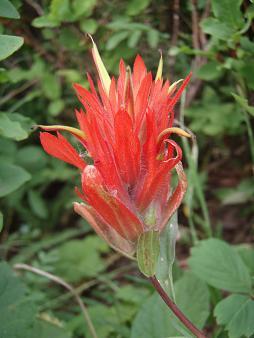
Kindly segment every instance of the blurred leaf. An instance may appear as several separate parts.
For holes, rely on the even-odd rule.
[[[105,266],[100,254],[108,251],[109,249],[106,243],[96,236],[89,236],[82,240],[72,240],[64,244],[56,250],[52,250],[51,254],[58,256],[58,261],[56,262],[55,269],[56,273],[71,282],[76,282],[82,280],[83,278],[94,277],[100,272],[104,270]]]
[[[50,100],[54,100],[59,98],[61,93],[61,86],[58,78],[53,74],[48,73],[43,76],[42,87],[44,93],[46,97],[50,99]]]
[[[239,29],[243,24],[243,17],[241,12],[240,7],[243,1],[244,0],[212,0],[212,9],[214,14],[220,21],[225,23],[234,28],[235,29]]]
[[[128,31],[124,31],[113,34],[110,38],[109,38],[106,45],[106,49],[108,50],[112,50],[117,47],[120,43],[121,42],[128,37],[129,33]]]
[[[251,277],[246,266],[239,255],[230,245],[223,241],[218,239],[208,239],[200,242],[198,246],[191,249],[191,256],[189,260],[189,264],[192,272],[196,274],[199,278],[203,280],[213,287],[232,292],[238,292],[247,293],[251,292]]]
[[[18,163],[24,168],[28,171],[32,173],[37,173],[37,175],[39,171],[45,167],[48,161],[48,157],[41,147],[39,146],[31,145],[27,145],[29,146],[25,146],[18,150],[16,157],[16,162]]]
[[[59,22],[48,15],[43,16],[39,17],[38,17],[33,20],[31,25],[37,28],[49,27],[50,28],[57,27],[59,24]]]
[[[55,116],[59,115],[63,110],[65,105],[64,101],[60,99],[53,101],[49,104],[48,110],[50,114],[50,115]]]
[[[22,168],[12,164],[8,163],[4,162],[6,163],[1,163],[0,170],[0,197],[2,197],[14,191],[24,184],[26,182],[31,179],[31,175],[25,170]]]
[[[152,29],[147,32],[147,37],[148,43],[151,48],[156,48],[159,42],[159,32],[156,30]]]
[[[252,179],[246,179],[241,182],[238,186],[230,188],[225,188],[217,189],[215,192],[216,194],[222,202],[223,205],[231,205],[245,203],[252,200],[254,195],[254,183]]]
[[[75,19],[80,17],[83,16],[87,17],[91,15],[94,7],[95,7],[97,0],[73,0],[72,4],[72,8],[74,12]]]
[[[28,199],[31,209],[35,214],[37,216],[42,219],[47,219],[48,215],[48,210],[46,204],[44,200],[38,192],[34,190],[29,190],[28,193]]]
[[[0,5],[0,17],[2,17],[14,19],[19,19],[20,17],[20,16],[16,9],[9,0],[1,0]]]
[[[239,103],[241,107],[251,115],[254,116],[254,107],[252,107],[248,104],[248,100],[245,98],[236,94],[232,93],[232,94],[236,101],[237,102]]]
[[[228,332],[230,338],[247,337],[251,337],[254,332],[254,320],[253,322],[254,314],[254,300],[247,296],[237,294],[233,294],[224,299],[217,304],[214,311],[214,315],[216,316],[218,324],[225,325],[225,328]]]
[[[82,19],[80,23],[80,29],[85,33],[94,34],[96,31],[99,25],[98,24],[96,21],[97,20],[91,19],[86,19],[88,20]]]
[[[132,48],[136,47],[141,37],[142,33],[141,31],[136,31],[134,32],[129,36],[128,41],[128,47],[130,48]]]
[[[3,214],[0,210],[0,234],[3,228]]]
[[[125,285],[127,286],[121,286],[116,292],[116,296],[119,300],[124,301],[128,303],[142,304],[145,298],[146,299],[149,295],[150,293],[148,289],[138,287],[130,285]]]
[[[51,0],[50,7],[50,18],[52,18],[52,19],[60,22],[63,21],[69,21],[69,20],[71,17],[70,4],[69,0]]]
[[[133,16],[137,15],[143,11],[149,4],[151,0],[132,0],[128,1],[128,4],[126,13],[131,16]]]
[[[155,293],[144,302],[133,323],[131,334],[131,338],[161,338],[177,336],[179,332],[175,329],[174,324],[181,326],[175,316],[171,314],[168,308],[161,299],[157,293]],[[204,325],[209,314],[209,290],[205,283],[204,283],[196,277],[189,273],[185,273],[183,277],[175,283],[176,299],[176,303],[186,316],[196,325],[201,329]]]
[[[226,41],[231,38],[234,33],[234,30],[224,22],[222,22],[216,19],[212,18],[208,18],[201,21],[201,27],[204,32],[205,33],[211,35],[216,38],[219,39]]]
[[[207,63],[197,70],[196,74],[197,76],[198,77],[203,80],[210,81],[217,79],[221,74],[222,76],[222,72],[217,61],[212,61]]]
[[[5,59],[16,51],[23,45],[24,41],[24,40],[22,37],[6,35],[1,35],[0,33],[0,61]]]

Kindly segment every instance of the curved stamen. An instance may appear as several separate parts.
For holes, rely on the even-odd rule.
[[[67,131],[74,135],[83,139],[87,138],[86,137],[85,133],[83,131],[73,127],[71,127],[60,125],[53,125],[49,126],[45,125],[40,125],[36,126],[44,130],[49,131],[57,131],[61,130],[63,131]]]
[[[176,134],[180,136],[191,138],[192,136],[184,130],[180,128],[176,127],[170,127],[172,128],[168,128],[162,131],[159,135],[157,139],[157,144],[161,144],[160,143],[164,137],[165,136],[172,133]]]

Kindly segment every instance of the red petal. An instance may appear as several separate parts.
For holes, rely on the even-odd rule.
[[[138,177],[140,170],[140,144],[139,139],[133,130],[132,120],[128,113],[124,110],[120,110],[115,117],[115,141],[114,150],[116,161],[117,167],[119,168],[120,174],[125,183],[129,184],[130,186],[134,185]]]
[[[103,185],[103,181],[101,176],[97,169],[94,166],[88,165],[83,172],[82,179],[82,185],[83,191],[87,198],[88,202],[96,211],[104,221],[112,227],[124,238],[128,240],[136,240],[143,231],[143,225],[141,222],[133,212],[115,196],[118,192],[110,193]]]
[[[158,230],[162,230],[169,220],[173,214],[179,207],[186,191],[187,189],[187,179],[183,169],[182,164],[180,161],[175,167],[177,172],[178,178],[178,184],[175,190],[172,195],[169,199],[167,203],[167,205],[165,209],[162,222],[160,225]]]
[[[77,167],[82,170],[85,168],[86,164],[79,155],[73,146],[59,133],[55,136],[47,132],[41,132],[40,135],[40,140],[43,147],[46,152],[52,156],[57,158],[70,164]]]
[[[102,220],[96,211],[92,208],[83,203],[74,203],[74,210],[90,224],[99,236],[103,238],[112,248],[126,255],[131,256],[133,255],[135,250],[134,245],[122,237],[111,227]]]

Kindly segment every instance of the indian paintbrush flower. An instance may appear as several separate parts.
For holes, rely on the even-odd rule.
[[[174,108],[189,80],[190,75],[184,80],[178,81],[170,85],[169,81],[162,81],[162,57],[160,60],[155,80],[148,70],[139,54],[134,61],[133,71],[121,60],[119,66],[119,75],[117,79],[110,77],[102,61],[96,46],[92,39],[93,44],[92,53],[99,77],[97,85],[98,93],[89,73],[88,78],[90,86],[90,91],[78,84],[74,84],[77,95],[84,108],[76,111],[76,117],[80,128],[56,125],[52,126],[39,126],[46,131],[40,133],[41,144],[47,153],[78,168],[81,174],[81,190],[76,188],[77,194],[84,202],[74,204],[75,211],[88,221],[97,233],[102,237],[114,248],[129,256],[135,253],[137,242],[141,234],[151,230],[161,232],[174,212],[179,206],[187,187],[187,181],[181,164],[182,152],[178,144],[170,138],[173,133],[187,137],[191,136],[180,128],[173,127],[174,117]],[[85,149],[93,161],[92,165],[88,163],[62,135],[61,131],[66,131],[72,134]],[[178,173],[178,184],[172,192],[171,180],[173,169]]]

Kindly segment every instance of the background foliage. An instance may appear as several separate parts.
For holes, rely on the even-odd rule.
[[[76,198],[72,189],[79,181],[77,173],[68,166],[46,155],[38,143],[38,132],[33,132],[32,127],[36,124],[74,124],[73,112],[78,103],[72,88],[73,81],[87,86],[85,71],[95,74],[85,33],[93,34],[110,73],[117,74],[119,58],[123,57],[131,65],[136,54],[140,52],[150,69],[155,71],[161,48],[165,61],[164,75],[172,81],[185,76],[192,69],[193,77],[185,97],[176,110],[176,125],[185,124],[198,138],[191,144],[183,141],[185,164],[189,179],[189,188],[179,216],[180,232],[177,247],[177,261],[174,267],[175,290],[177,303],[190,318],[211,337],[249,337],[254,334],[253,318],[254,314],[253,287],[254,265],[254,252],[251,244],[253,237],[253,209],[254,183],[253,179],[254,145],[253,131],[254,101],[254,4],[248,0],[157,0],[112,0],[0,0],[0,106],[0,227],[1,235],[0,256],[0,338],[70,338],[91,337],[88,325],[72,293],[47,278],[25,270],[26,264],[58,276],[72,285],[87,306],[89,316],[100,338],[112,337],[155,338],[185,335],[183,330],[152,291],[150,285],[138,274],[135,263],[129,262],[110,250],[105,243],[95,236],[88,225],[73,213],[72,203]]]

